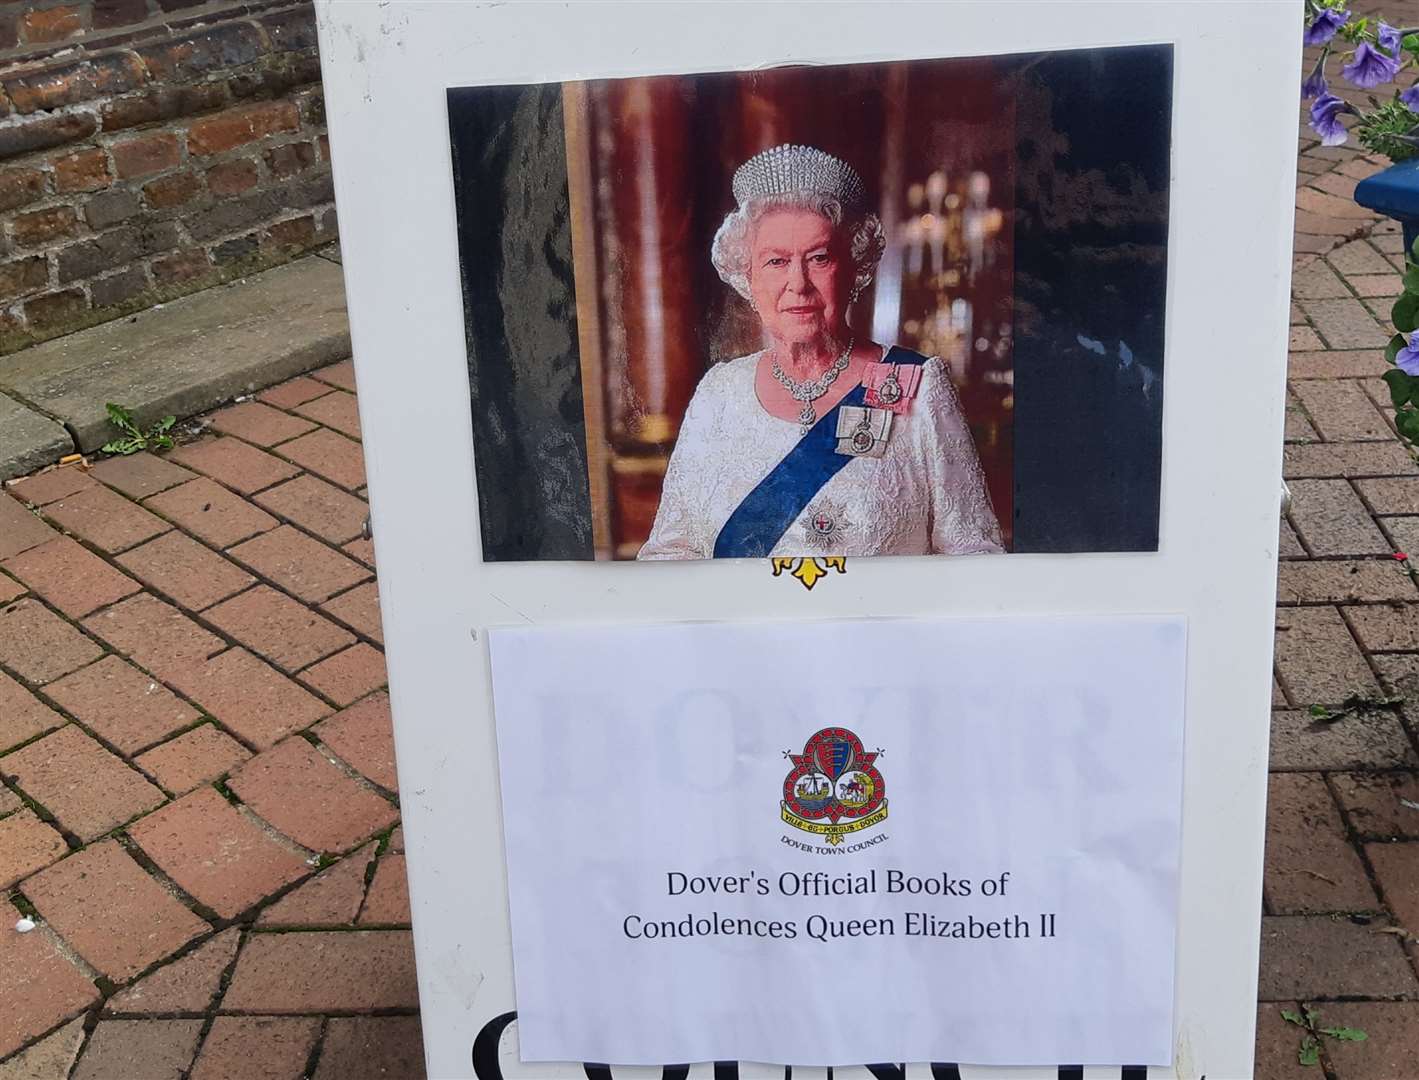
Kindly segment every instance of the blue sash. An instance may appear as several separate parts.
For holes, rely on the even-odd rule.
[[[853,458],[836,452],[838,413],[843,406],[863,406],[867,388],[860,384],[849,392],[833,409],[829,410],[744,499],[729,517],[716,538],[713,557],[766,557],[816,494]],[[923,364],[927,358],[910,350],[893,345],[882,362],[906,366]]]

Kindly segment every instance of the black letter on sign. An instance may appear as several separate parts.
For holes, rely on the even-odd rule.
[[[905,1065],[883,1064],[868,1064],[864,1066],[872,1075],[875,1080],[905,1080]]]
[[[503,1080],[498,1057],[498,1046],[503,1032],[516,1018],[516,1012],[507,1012],[492,1019],[484,1026],[476,1037],[472,1049],[472,1063],[477,1080]]]
[[[962,1080],[958,1065],[954,1063],[931,1063],[931,1069],[933,1080]]]

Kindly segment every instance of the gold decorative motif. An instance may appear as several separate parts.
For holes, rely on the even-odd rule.
[[[774,557],[770,559],[773,577],[777,577],[786,571],[793,577],[801,581],[805,588],[811,590],[820,578],[826,576],[831,569],[841,574],[846,572],[846,556],[822,556],[820,557]]]

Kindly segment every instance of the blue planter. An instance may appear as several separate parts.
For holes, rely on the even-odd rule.
[[[1419,158],[1414,158],[1394,165],[1360,182],[1355,189],[1354,198],[1360,205],[1396,219],[1402,226],[1406,254],[1411,253],[1416,238],[1419,234]]]

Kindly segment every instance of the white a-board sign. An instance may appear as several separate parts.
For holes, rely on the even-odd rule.
[[[319,3],[321,54],[381,587],[429,1076],[486,1080],[605,1078],[1155,1080],[1252,1075],[1300,11],[1294,4]]]

